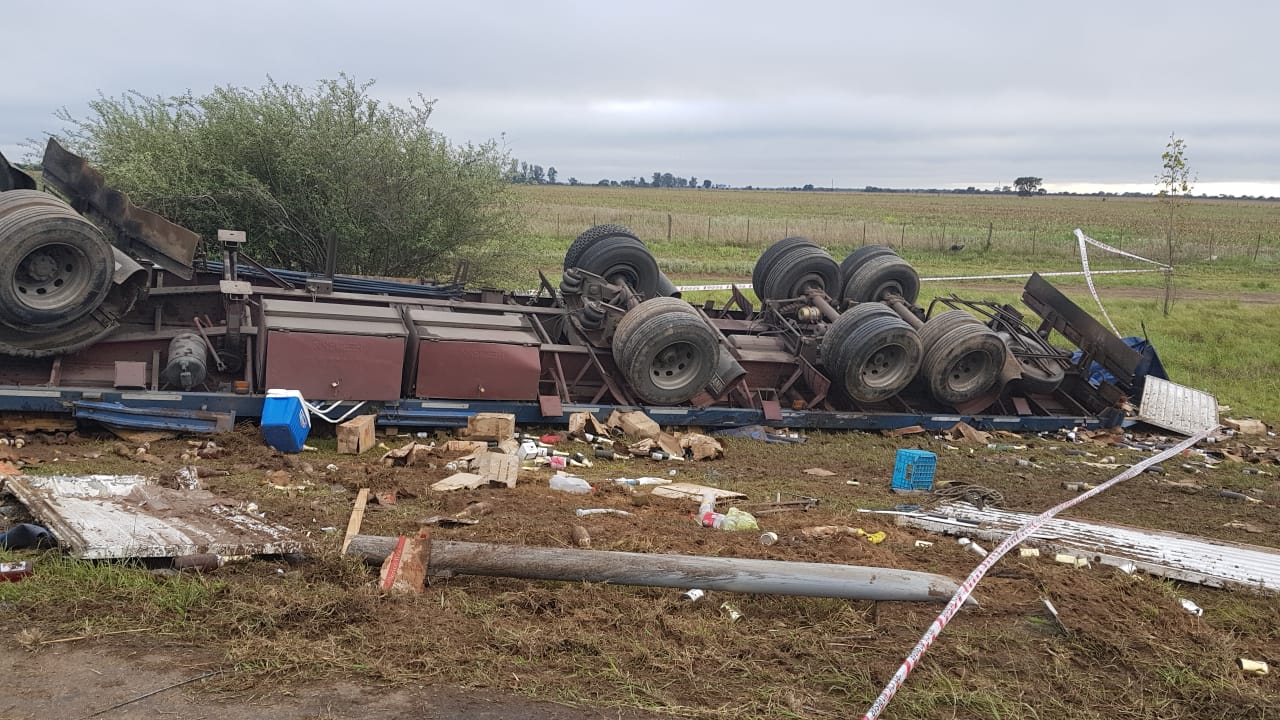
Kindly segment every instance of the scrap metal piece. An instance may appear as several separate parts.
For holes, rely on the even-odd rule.
[[[199,234],[169,221],[157,214],[134,205],[123,193],[107,186],[101,174],[83,159],[67,150],[50,137],[47,144],[42,164],[44,181],[66,196],[73,208],[108,227],[116,239],[116,245],[138,257],[151,261],[157,266],[184,279],[192,279],[194,255],[200,242]]]
[[[1138,419],[1164,429],[1190,436],[1219,424],[1218,404],[1215,396],[1209,393],[1148,375],[1144,384]]]
[[[585,582],[851,599],[926,602],[946,602],[958,588],[956,581],[941,575],[888,568],[800,562],[518,546],[479,543],[436,541],[431,544],[429,566],[434,574],[495,576],[558,581]],[[378,565],[394,551],[398,538],[362,535],[353,538],[347,553]]]
[[[175,490],[155,485],[151,479],[139,476],[82,476],[14,477],[7,480],[6,489],[14,494],[74,557],[86,559],[114,559],[181,556],[209,553],[225,556],[242,555],[282,554],[301,551],[302,545],[288,528],[266,522],[262,517],[229,503],[227,499],[202,490]]]
[[[74,401],[72,405],[74,418],[95,420],[105,425],[116,427],[198,433],[211,433],[228,432],[234,427],[235,412],[216,412],[175,408],[138,408],[110,402]]]
[[[1100,323],[1037,273],[1033,274],[1024,287],[1022,301],[1044,320],[1040,330],[1054,329],[1083,351],[1081,367],[1088,369],[1088,361],[1097,362],[1123,385],[1132,385],[1143,356],[1126,345],[1123,340]]]
[[[1280,550],[1202,538],[1183,534],[1056,518],[1048,521],[1026,541],[1050,551],[1075,555],[1105,565],[1126,569],[1131,565],[1149,574],[1192,582],[1212,587],[1237,586],[1257,589],[1280,590]],[[950,503],[937,508],[934,515],[904,514],[898,517],[898,524],[953,535],[962,534],[998,542],[1036,517],[1031,514],[977,508],[967,503]]]

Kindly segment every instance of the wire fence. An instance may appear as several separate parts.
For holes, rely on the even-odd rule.
[[[839,218],[764,218],[741,215],[716,215],[658,210],[534,206],[526,214],[533,234],[570,241],[588,226],[611,222],[628,226],[646,243],[695,243],[742,248],[764,248],[783,237],[801,235],[834,250],[874,244],[889,245],[903,252],[993,251],[1005,255],[1071,258],[1078,251],[1071,228],[1008,225],[995,220],[976,226],[969,224],[878,222]],[[1272,232],[1259,232],[1243,239],[1238,232],[1228,239],[1195,222],[1188,222],[1175,242],[1172,259],[1162,226],[1113,231],[1085,226],[1094,236],[1122,250],[1176,264],[1183,261],[1230,260],[1264,263],[1280,259],[1275,238],[1280,235],[1280,225]]]

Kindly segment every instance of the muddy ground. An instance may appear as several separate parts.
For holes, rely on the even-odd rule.
[[[1074,495],[1063,482],[1100,482],[1119,472],[1085,462],[1134,463],[1151,453],[1054,436],[993,439],[1023,450],[996,450],[920,435],[891,438],[874,434],[816,432],[798,446],[726,438],[724,459],[703,462],[601,461],[579,473],[598,488],[587,498],[549,490],[547,469],[524,473],[516,488],[438,493],[427,486],[449,474],[444,456],[425,467],[385,468],[374,451],[358,456],[335,454],[333,440],[312,440],[320,450],[287,457],[268,448],[248,425],[216,440],[232,452],[199,463],[231,473],[204,481],[215,494],[256,503],[269,519],[293,528],[309,542],[309,562],[260,559],[200,575],[160,576],[143,567],[69,564],[51,555],[7,554],[37,560],[37,576],[0,589],[5,675],[28,689],[33,705],[6,699],[0,717],[81,716],[170,683],[214,670],[219,674],[158,696],[173,717],[251,717],[255,707],[278,717],[716,717],[847,717],[860,715],[941,608],[936,604],[862,602],[717,593],[691,604],[677,590],[473,577],[434,578],[423,596],[389,596],[373,588],[376,571],[335,556],[357,489],[396,493],[395,504],[370,504],[361,532],[388,536],[416,532],[423,517],[453,514],[480,500],[493,507],[474,527],[433,529],[435,538],[568,548],[574,524],[587,528],[593,549],[761,558],[908,568],[964,578],[978,560],[950,539],[896,526],[890,516],[859,514],[857,509],[930,502],[928,495],[896,496],[888,489],[897,448],[919,448],[938,453],[937,480],[976,483],[1003,495],[1002,508],[1037,513]],[[1233,664],[1241,656],[1280,664],[1280,604],[1275,597],[1246,590],[1217,590],[1099,567],[1076,569],[1042,559],[1004,558],[977,590],[982,607],[960,613],[919,666],[885,717],[1280,718],[1280,674],[1245,676]],[[1164,464],[1165,475],[1144,474],[1069,512],[1070,516],[1280,548],[1280,468],[1265,455],[1276,439],[1263,436],[1243,447],[1238,437],[1205,447],[1256,462],[1225,461],[1210,470],[1194,454]],[[674,479],[745,492],[745,504],[804,496],[821,498],[815,509],[760,516],[761,526],[782,538],[773,546],[760,545],[758,533],[703,529],[691,518],[697,503],[653,497],[642,506],[608,479],[672,473]],[[114,454],[118,439],[88,432],[62,446],[34,441],[15,454],[30,473],[173,473],[190,447],[183,438],[152,442],[149,461]],[[849,525],[888,535],[878,546],[851,536],[808,540],[800,531],[817,525]],[[633,516],[574,516],[583,507],[626,508]],[[154,717],[141,702],[102,717]],[[1248,492],[1262,502],[1233,501],[1217,495],[1219,487]],[[1201,618],[1181,609],[1182,597],[1205,608]],[[1058,607],[1061,625],[1046,614],[1043,597]],[[1194,481],[1206,489],[1190,492],[1167,482]],[[735,623],[720,606],[727,601],[743,615]],[[832,471],[826,478],[803,473],[809,467]],[[379,438],[394,448],[410,438]]]

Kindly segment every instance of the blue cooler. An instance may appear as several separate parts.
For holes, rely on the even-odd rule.
[[[267,444],[282,452],[291,453],[300,452],[309,433],[310,427],[309,415],[300,392],[295,390],[269,389],[263,403],[260,426],[263,437]]]

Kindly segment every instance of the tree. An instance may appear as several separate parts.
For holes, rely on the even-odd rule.
[[[400,107],[370,97],[372,84],[341,75],[308,88],[269,81],[259,89],[220,86],[205,95],[147,96],[134,92],[91,100],[87,117],[77,119],[64,110],[58,116],[69,125],[58,139],[101,169],[109,183],[129,194],[132,200],[211,239],[221,227],[247,231],[247,254],[270,264],[309,271],[323,270],[326,244],[336,241],[341,272],[402,277],[445,274],[459,258],[472,260],[473,273],[495,271],[481,280],[497,279],[503,249],[520,228],[514,196],[508,191],[509,157],[496,142],[454,144],[429,124],[435,101],[421,96]]]
[[[556,180],[558,172],[554,166],[551,166],[546,170],[547,182],[552,185],[556,184]]]
[[[576,186],[580,184],[576,177],[571,176],[568,180],[568,184],[572,186]]]
[[[1185,157],[1186,146],[1184,141],[1172,132],[1161,156],[1161,172],[1156,176],[1157,194],[1161,202],[1166,206],[1167,212],[1166,238],[1167,248],[1167,265],[1173,267],[1178,243],[1176,230],[1178,212],[1192,189],[1197,178],[1193,173]],[[1172,277],[1166,272],[1166,290],[1163,313],[1167,317],[1171,301],[1171,294],[1169,286]]]
[[[712,186],[712,182],[708,179],[704,179],[702,183],[703,190],[704,189],[710,189]]]
[[[1016,179],[1014,185],[1019,195],[1024,197],[1036,194],[1043,182],[1043,178],[1031,176],[1024,176]]]

